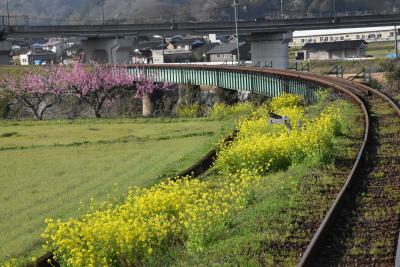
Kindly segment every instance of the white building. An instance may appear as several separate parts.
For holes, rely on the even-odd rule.
[[[323,30],[301,31],[295,31],[293,34],[293,39],[289,46],[294,46],[301,47],[308,43],[336,42],[337,41],[364,40],[369,42],[388,41],[394,41],[395,36],[395,32],[394,27],[373,27],[371,28],[357,28],[341,29]]]
[[[20,54],[19,59],[20,61],[20,65],[27,66],[25,65],[29,65],[29,55],[32,53],[30,52],[24,54]]]
[[[367,44],[367,42],[363,40],[350,40],[348,41],[329,42],[313,43],[309,43],[305,44],[303,48],[305,52],[304,59],[317,60],[322,60],[354,58],[361,58],[365,57],[365,51]]]
[[[189,62],[193,60],[193,55],[192,51],[190,51],[183,49],[165,49],[163,50],[152,50],[152,56],[153,62],[154,64],[171,63],[178,63]]]

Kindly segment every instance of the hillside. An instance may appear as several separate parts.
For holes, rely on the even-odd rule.
[[[104,8],[106,20],[126,20],[140,22],[155,21],[163,21],[171,19],[171,1],[174,1],[174,12],[177,20],[198,21],[229,19],[233,17],[232,0],[206,0],[202,1],[194,0],[104,0]],[[65,22],[71,22],[96,20],[100,20],[102,16],[101,5],[102,0],[14,0],[9,2],[10,6],[10,13],[13,15],[28,15],[32,22],[38,23],[49,22],[58,24],[61,20]],[[240,18],[247,18],[263,17],[269,14],[277,14],[280,7],[280,0],[240,0]],[[366,10],[389,10],[395,7],[400,8],[400,3],[396,0],[385,0],[381,1],[365,0],[336,0],[337,12],[345,11]],[[296,12],[328,12],[333,10],[332,0],[284,0],[284,7],[285,13]],[[0,10],[5,11],[4,0]]]

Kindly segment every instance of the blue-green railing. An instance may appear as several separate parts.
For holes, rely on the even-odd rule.
[[[160,82],[165,82],[185,84],[216,86],[221,88],[253,92],[273,97],[278,96],[284,93],[290,93],[302,95],[309,101],[315,100],[315,93],[319,86],[318,84],[298,77],[290,77],[269,71],[258,69],[245,68],[246,70],[238,68],[215,66],[172,65],[135,65],[128,67],[128,71],[133,75],[143,74],[154,77],[155,81]]]

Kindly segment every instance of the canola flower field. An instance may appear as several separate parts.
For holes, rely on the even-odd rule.
[[[40,237],[45,228],[45,219],[49,217],[64,219],[82,216],[87,210],[92,197],[97,201],[103,201],[107,199],[118,201],[127,193],[129,186],[146,187],[155,183],[164,176],[172,175],[186,168],[202,157],[206,153],[224,136],[231,133],[234,127],[234,120],[230,119],[191,118],[185,119],[174,118],[122,119],[96,119],[33,121],[0,121],[0,255],[0,266],[11,258],[16,258],[13,265],[20,265],[34,257],[39,257],[47,251],[42,246],[44,240]]]
[[[131,188],[125,199],[118,203],[104,202],[98,203],[85,215],[67,220],[53,219],[46,219],[47,227],[42,235],[46,242],[46,250],[55,250],[56,259],[64,266],[105,266],[210,265],[238,264],[255,265],[262,263],[273,264],[277,262],[274,253],[266,252],[256,260],[250,255],[243,255],[232,263],[226,255],[235,254],[237,247],[227,247],[221,240],[229,238],[241,238],[237,226],[241,224],[234,218],[239,218],[256,206],[257,196],[262,185],[264,191],[270,181],[275,196],[287,191],[285,187],[287,182],[292,186],[295,182],[292,174],[287,177],[281,175],[278,183],[274,174],[289,171],[297,166],[307,166],[311,169],[331,163],[345,144],[337,141],[344,134],[349,134],[348,120],[353,119],[354,109],[351,104],[343,100],[329,101],[329,92],[321,92],[319,104],[307,107],[301,97],[287,94],[273,99],[237,121],[238,134],[235,140],[229,144],[221,146],[214,167],[203,177],[198,178],[186,177],[175,181],[167,179],[160,183],[147,188]],[[283,125],[267,123],[270,112],[290,117],[291,132]],[[241,110],[240,105],[232,107],[217,105],[210,116],[216,116],[220,113],[232,114]],[[274,241],[277,237],[267,235],[262,237],[264,242]],[[288,265],[294,264],[295,256],[286,259]],[[267,201],[274,202],[285,199],[271,199]],[[267,222],[257,228],[268,227]],[[218,254],[218,251],[224,251],[225,255]],[[214,247],[218,243],[223,247]]]

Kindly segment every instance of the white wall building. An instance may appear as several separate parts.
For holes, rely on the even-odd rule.
[[[395,32],[394,27],[373,27],[371,28],[357,28],[341,29],[323,30],[301,31],[295,31],[293,34],[293,41],[288,45],[292,46],[301,47],[308,43],[336,42],[337,41],[364,40],[368,42],[389,41],[394,41],[395,36]]]
[[[27,66],[25,65],[29,65],[29,55],[32,53],[30,52],[29,52],[25,54],[21,54],[19,57],[20,61],[20,65]]]

